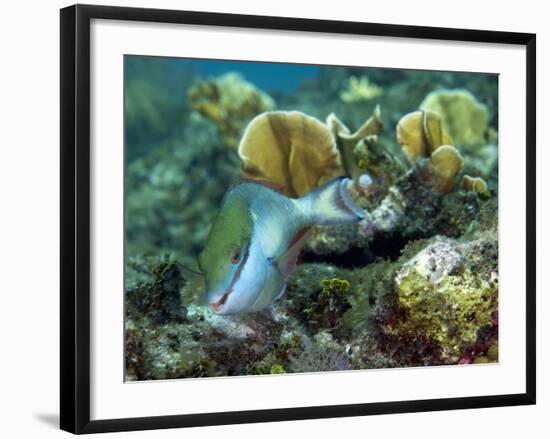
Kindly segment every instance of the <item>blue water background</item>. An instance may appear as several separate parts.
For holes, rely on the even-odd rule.
[[[192,69],[196,71],[200,77],[206,78],[218,76],[228,72],[239,72],[244,78],[258,87],[268,92],[273,91],[277,91],[283,93],[289,93],[295,91],[300,84],[302,80],[316,77],[320,70],[319,66],[278,63],[266,63],[250,62],[207,60],[197,60],[173,59],[169,62],[176,72],[181,69]]]

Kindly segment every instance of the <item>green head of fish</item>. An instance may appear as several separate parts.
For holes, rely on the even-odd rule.
[[[253,221],[246,203],[242,200],[231,198],[225,201],[210,230],[205,248],[200,254],[198,260],[199,269],[204,274],[206,283],[206,297],[213,311],[221,313],[222,309],[227,307],[226,302],[233,291],[247,261],[252,237]]]

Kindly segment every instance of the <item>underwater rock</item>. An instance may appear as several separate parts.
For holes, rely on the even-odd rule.
[[[352,75],[348,80],[347,89],[342,90],[339,94],[341,100],[346,103],[351,103],[361,101],[368,101],[380,96],[383,94],[383,89],[370,81],[366,76],[357,77]]]
[[[327,329],[334,330],[339,326],[341,315],[349,308],[349,304],[347,300],[347,295],[350,288],[350,283],[348,280],[336,277],[328,279],[321,279],[322,290],[310,307],[304,309],[303,312],[307,317],[308,325],[313,331],[318,331],[321,329]]]
[[[350,305],[342,317],[341,328],[341,334],[350,340],[365,334],[375,335],[377,331],[376,326],[382,321],[389,319],[395,312],[395,301],[393,289],[393,280],[395,268],[390,261],[379,260],[354,271],[348,275],[352,287],[347,295],[347,299]]]
[[[286,195],[292,197],[301,196],[334,177],[343,175],[343,171],[338,150],[330,132],[324,124],[317,119],[300,112],[275,111],[264,113],[254,118],[248,125],[238,148],[238,152],[242,162],[242,173],[244,177],[265,182],[279,188]]]
[[[389,190],[405,172],[405,167],[402,161],[391,152],[387,144],[381,140],[379,136],[367,136],[363,141],[357,143],[353,150],[355,161],[363,174],[359,177],[359,191],[362,196],[358,202],[365,201],[365,207],[371,209],[379,204],[388,193]],[[368,177],[368,185],[361,185],[361,179]]]
[[[487,357],[490,362],[494,362],[498,361],[498,345],[496,344],[494,344],[490,346],[487,351]]]
[[[321,332],[312,336],[312,339],[304,338],[301,351],[298,355],[292,356],[289,360],[287,372],[320,371],[318,372],[329,371],[336,371],[349,370],[350,366],[350,360],[345,348],[334,340],[331,334],[327,332]]]
[[[367,241],[377,233],[382,232],[389,232],[393,230],[397,227],[403,216],[406,205],[406,201],[398,187],[392,186],[389,190],[387,195],[382,201],[378,207],[371,212],[367,212],[365,219],[360,222],[358,226],[358,236]]]
[[[354,370],[375,369],[399,367],[403,365],[393,356],[388,353],[396,351],[385,350],[380,344],[379,341],[373,334],[365,333],[353,339],[348,348],[350,360],[350,368]],[[415,364],[412,362],[408,362],[409,366]]]
[[[270,369],[270,374],[279,374],[284,373],[286,372],[283,366],[279,364],[273,364]]]
[[[487,107],[478,101],[469,91],[460,89],[449,90],[443,89],[429,93],[420,105],[421,109],[435,112],[441,116],[443,128],[447,131],[454,140],[455,144],[468,150],[472,150],[476,147],[486,143],[486,136],[488,127],[489,115]]]
[[[211,312],[206,306],[196,305],[192,305],[188,307],[188,317],[205,323],[212,331],[223,334],[225,339],[238,341],[247,340],[256,340],[260,341],[269,337],[275,332],[277,327],[280,323],[274,313],[270,310],[262,312],[232,316],[221,316]]]
[[[442,364],[439,346],[432,341],[417,334],[411,337],[406,334],[392,334],[391,327],[404,316],[403,310],[398,306],[395,290],[394,275],[400,266],[402,262],[379,261],[354,271],[351,275],[350,280],[356,287],[351,290],[349,296],[350,307],[344,315],[340,329],[337,333],[342,342],[346,342],[352,368],[368,369],[373,368],[398,367]],[[407,253],[415,253],[414,248],[410,248]],[[416,243],[414,247],[418,247],[422,243]]]
[[[169,321],[183,322],[186,317],[186,309],[182,304],[180,298],[180,290],[186,281],[182,278],[180,270],[177,264],[172,262],[156,264],[151,270],[153,278],[151,282],[143,283],[139,282],[134,289],[127,290],[125,298],[126,307],[133,308],[135,313],[142,314],[154,320],[158,323],[165,323]]]
[[[418,237],[428,235],[435,230],[435,221],[440,210],[442,198],[444,194],[440,189],[442,184],[451,180],[446,180],[435,174],[427,159],[426,163],[410,170],[388,189],[386,195],[379,204],[371,209],[367,207],[365,213],[365,218],[355,225],[345,226],[318,227],[314,229],[307,242],[306,250],[318,255],[342,254],[355,247],[368,248],[371,241],[379,235],[396,232],[404,236]]]
[[[427,279],[433,284],[437,284],[444,277],[460,268],[463,263],[463,258],[458,249],[457,245],[453,240],[440,237],[436,237],[434,242],[428,245],[405,264],[397,274],[394,281],[399,285],[404,277],[409,275],[413,271]]]
[[[242,133],[247,123],[256,115],[275,108],[275,103],[271,97],[248,82],[238,73],[227,73],[219,77],[205,81],[199,81],[187,91],[190,106],[215,124],[226,146],[233,148],[237,148]]]
[[[126,328],[126,348],[127,379],[132,380],[189,377],[282,373],[386,367],[397,367],[472,362],[481,355],[489,358],[489,349],[496,344],[497,332],[495,328],[496,286],[498,279],[498,243],[494,220],[495,200],[491,198],[481,203],[480,213],[469,217],[474,229],[463,242],[443,237],[409,243],[397,261],[379,261],[351,269],[338,268],[329,263],[299,264],[289,279],[285,295],[267,312],[231,317],[214,315],[206,306],[185,302],[186,316],[182,322],[172,319],[159,324],[154,313],[143,314],[136,305],[129,306]],[[160,269],[171,265],[167,262],[143,270],[143,282],[150,288],[161,280],[161,285],[169,284],[171,269]],[[182,298],[189,296],[190,284],[181,279],[180,294]],[[477,200],[474,194],[459,192],[465,200]]]
[[[341,254],[349,250],[356,240],[357,236],[357,225],[343,225],[341,226],[318,226],[313,228],[309,237],[306,242],[306,250],[314,254],[318,255]]]
[[[289,278],[286,291],[281,300],[276,302],[281,310],[299,320],[304,322],[308,328],[323,326],[322,317],[326,311],[332,311],[337,307],[340,314],[346,306],[346,294],[349,289],[348,270],[339,269],[329,264],[306,263],[297,265],[295,270]]]
[[[398,305],[404,310],[405,316],[389,327],[391,333],[406,336],[417,336],[426,337],[440,346],[442,359],[450,363],[457,362],[471,345],[475,344],[481,331],[492,325],[493,315],[497,310],[498,278],[496,260],[492,260],[492,270],[487,270],[488,266],[481,265],[479,260],[471,257],[479,245],[488,245],[494,238],[488,237],[481,241],[453,245],[451,241],[435,237],[428,246],[398,271],[395,277],[395,281]]]

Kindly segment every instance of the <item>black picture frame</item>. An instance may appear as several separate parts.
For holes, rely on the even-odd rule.
[[[61,274],[60,419],[61,429],[77,434],[166,428],[356,416],[536,404],[535,301],[535,229],[536,189],[535,185],[536,95],[536,38],[535,34],[352,22],[167,10],[81,5],[61,9],[60,31],[61,137]],[[515,394],[438,399],[276,409],[215,413],[188,414],[120,419],[90,420],[90,141],[90,23],[92,19],[120,20],[298,31],[460,41],[510,44],[526,46],[526,155],[527,159],[526,230],[526,323],[526,392]]]

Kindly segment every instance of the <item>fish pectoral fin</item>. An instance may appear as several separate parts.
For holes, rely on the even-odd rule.
[[[286,289],[286,283],[285,283],[282,288],[278,295],[275,298],[275,300],[277,300],[282,297]]]
[[[291,241],[291,244],[287,251],[280,256],[274,260],[274,264],[277,268],[283,278],[286,279],[296,264],[299,254],[303,247],[311,229],[307,229],[302,234],[302,231],[299,232],[299,238],[295,240]]]
[[[253,310],[260,310],[265,308],[271,304],[278,296],[274,296],[274,292],[280,293],[281,287],[284,291],[285,282],[274,264],[270,272],[267,276],[258,296],[256,300],[253,304],[251,308]]]

